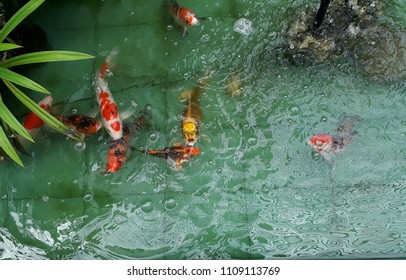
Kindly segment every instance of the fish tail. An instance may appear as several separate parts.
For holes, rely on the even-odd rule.
[[[177,0],[168,0],[167,2],[169,6],[178,5]]]
[[[145,108],[135,120],[134,123],[134,128],[136,132],[139,132],[148,128],[149,126],[150,128],[151,109],[151,107],[147,105]]]
[[[112,74],[112,70],[110,69],[114,68],[116,59],[118,54],[118,47],[114,47],[109,54],[100,69],[99,78],[103,79],[107,76],[113,75]]]

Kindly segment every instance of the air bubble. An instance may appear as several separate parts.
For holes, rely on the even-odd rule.
[[[75,142],[74,148],[76,151],[81,152],[85,150],[86,149],[86,145],[85,142],[77,142],[76,144]]]
[[[327,122],[328,118],[324,116],[321,117],[321,122]]]
[[[151,201],[147,201],[141,206],[141,210],[145,213],[149,213],[153,211],[155,207],[154,208],[154,203]]]
[[[266,185],[263,185],[261,188],[261,192],[265,194],[268,194],[270,191],[270,187]]]
[[[167,28],[168,32],[169,31],[173,29],[173,25],[168,25]]]
[[[73,245],[78,246],[82,243],[82,240],[80,236],[76,235],[72,237],[71,241]]]
[[[42,200],[45,202],[47,202],[49,200],[49,196],[42,196]]]
[[[83,200],[86,202],[90,202],[93,198],[94,197],[93,193],[88,193],[84,195]]]
[[[72,109],[72,114],[76,114],[78,110],[76,109]]]
[[[290,108],[291,115],[298,115],[300,112],[300,108],[297,106],[295,105]]]
[[[147,104],[145,108],[147,111],[151,111],[152,110],[152,106],[149,104]]]
[[[159,133],[157,132],[151,132],[149,135],[149,140],[152,142],[154,142],[158,140],[159,138]]]
[[[177,205],[177,201],[173,198],[169,198],[165,200],[164,205],[165,209],[170,210],[174,209]]]
[[[253,31],[252,22],[249,20],[245,18],[240,18],[234,23],[233,30],[236,32],[246,36],[252,33]]]
[[[257,139],[253,137],[249,137],[247,141],[248,145],[252,146],[256,145],[257,141]]]
[[[204,34],[201,38],[201,41],[204,42],[208,42],[210,40],[210,36],[208,34]]]

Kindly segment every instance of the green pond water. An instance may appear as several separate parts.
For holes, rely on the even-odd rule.
[[[345,54],[336,61],[310,66],[291,66],[280,58],[279,52],[288,23],[307,5],[317,7],[318,1],[235,0],[178,1],[206,19],[182,40],[180,30],[174,23],[163,1],[138,0],[72,1],[47,0],[28,20],[43,27],[53,48],[85,52],[95,56],[94,60],[45,64],[26,74],[52,92],[58,112],[91,114],[97,107],[92,84],[94,75],[112,48],[119,47],[117,63],[109,84],[121,111],[132,109],[138,114],[148,103],[152,108],[151,128],[132,138],[132,146],[157,149],[169,146],[175,141],[181,141],[180,119],[184,106],[179,100],[179,93],[196,85],[207,69],[213,70],[213,76],[201,99],[203,123],[200,131],[212,141],[199,140],[201,155],[192,159],[179,171],[173,170],[164,160],[133,152],[130,159],[118,173],[104,176],[110,138],[104,129],[79,144],[47,128],[43,129],[35,144],[29,147],[30,156],[22,155],[25,169],[9,161],[0,162],[0,259],[267,259],[406,258],[406,88],[402,78],[384,81],[359,70]],[[342,115],[357,116],[356,130],[358,134],[346,149],[328,162],[314,153],[305,141],[315,133],[335,133]],[[405,25],[406,0],[386,2],[380,21],[401,33]],[[241,73],[243,89],[240,95],[232,96],[226,93],[226,80],[235,70]],[[234,21],[243,17],[252,21],[253,33],[244,35],[233,31]],[[22,119],[27,110],[16,105],[15,111]],[[41,94],[29,93],[36,102],[42,98]],[[406,50],[397,44],[399,56]]]

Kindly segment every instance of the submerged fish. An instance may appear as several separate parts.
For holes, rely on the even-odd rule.
[[[125,125],[123,129],[122,137],[116,140],[113,140],[110,144],[110,146],[107,157],[107,172],[110,173],[114,173],[120,170],[121,168],[125,163],[127,159],[127,153],[129,152],[130,148],[130,134],[128,126]]]
[[[354,121],[350,118],[345,118],[342,122],[338,129],[338,134],[334,135],[326,134],[316,134],[307,141],[310,146],[316,151],[322,155],[326,159],[330,159],[332,153],[338,152],[344,149],[351,141],[353,136],[357,134],[357,132],[353,130],[353,123]]]
[[[105,62],[101,67],[98,73],[96,78],[95,85],[96,96],[99,106],[101,113],[102,118],[102,122],[105,128],[111,137],[115,140],[117,140],[123,137],[123,129],[119,114],[118,108],[110,91],[106,80],[106,76],[112,75],[110,68],[116,55],[117,55],[117,50],[113,49],[108,56]]]
[[[91,135],[96,133],[101,128],[102,124],[92,117],[83,115],[63,115],[61,116],[56,116],[56,118],[66,125],[75,129],[80,133],[87,135]]]
[[[200,80],[195,88],[184,91],[181,95],[181,99],[186,103],[183,113],[181,124],[182,131],[184,140],[187,145],[191,146],[195,145],[200,135],[200,126],[202,119],[202,111],[200,105],[200,98],[203,91],[206,87],[209,79],[209,75],[205,75],[207,76]]]
[[[240,94],[242,90],[242,86],[241,77],[240,79],[241,74],[237,72],[234,72],[230,74],[227,80],[227,91],[230,95],[234,97]]]
[[[165,148],[160,150],[137,150],[144,153],[145,153],[149,155],[158,157],[166,159],[169,163],[173,163],[174,167],[178,169],[182,168],[184,162],[185,162],[191,159],[191,157],[199,155],[200,151],[199,148],[195,147],[188,146],[184,146],[178,143],[177,142],[174,146]]]
[[[179,25],[183,27],[183,30],[182,37],[186,36],[188,31],[188,27],[194,26],[199,24],[199,21],[195,14],[190,10],[178,4],[177,1],[168,1],[169,5],[170,5],[169,10],[174,19]]]
[[[140,131],[144,129],[149,125],[150,109],[146,108],[130,125],[124,125],[123,130],[123,136],[120,138],[111,142],[107,158],[107,173],[114,173],[120,170],[127,160],[129,151],[131,150],[131,137]]]

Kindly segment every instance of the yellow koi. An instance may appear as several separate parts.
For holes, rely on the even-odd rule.
[[[187,103],[184,110],[182,119],[181,123],[181,127],[184,139],[187,145],[191,146],[195,145],[200,135],[200,126],[202,119],[202,111],[200,105],[200,98],[203,91],[207,86],[209,78],[209,75],[206,75],[203,79],[199,80],[197,85],[195,88],[184,91],[181,95],[181,100]]]

